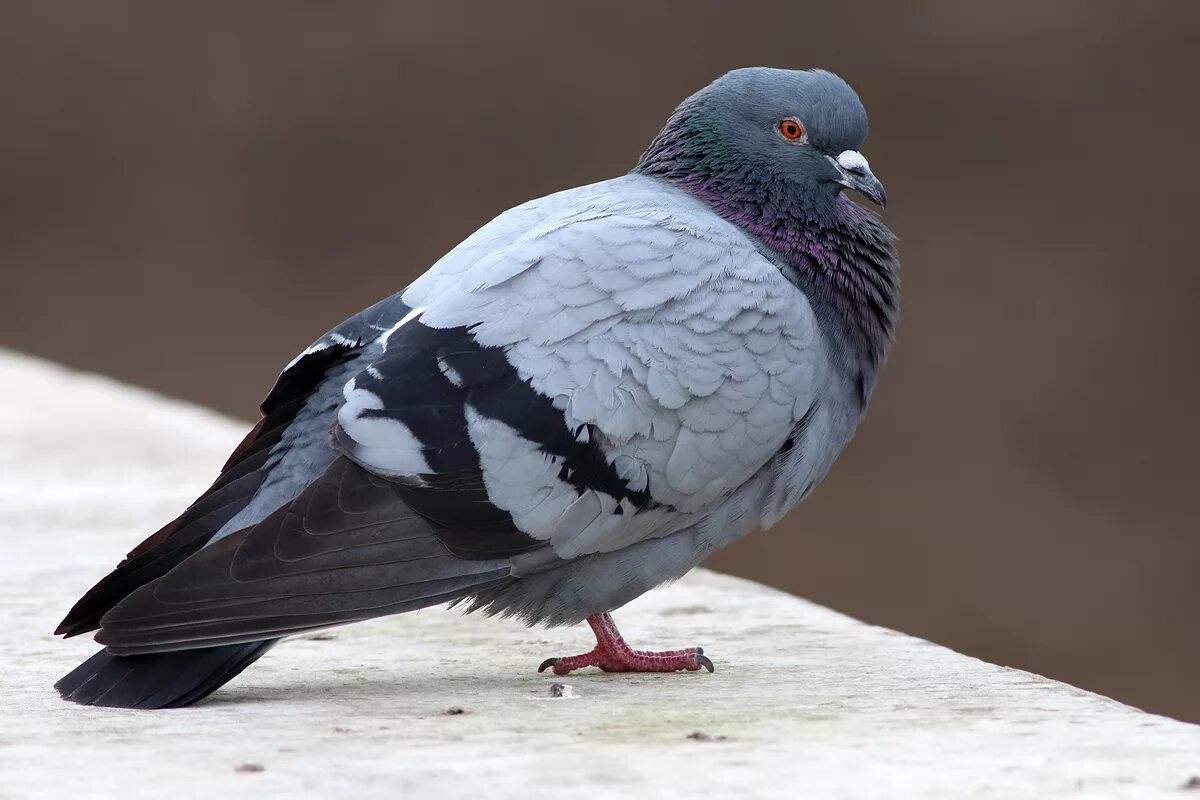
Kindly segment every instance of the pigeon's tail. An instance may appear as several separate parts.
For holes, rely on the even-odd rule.
[[[63,698],[84,705],[137,709],[177,708],[193,704],[227,683],[260,657],[279,640],[274,640],[131,656],[116,656],[105,650],[100,650],[57,682],[55,687]]]

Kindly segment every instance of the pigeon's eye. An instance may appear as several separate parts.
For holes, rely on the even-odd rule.
[[[803,142],[806,138],[806,132],[802,123],[797,119],[793,117],[783,119],[779,122],[778,129],[781,136],[788,141]]]

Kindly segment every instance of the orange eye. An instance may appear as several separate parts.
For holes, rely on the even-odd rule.
[[[780,121],[778,128],[781,135],[786,139],[790,141],[802,140],[805,135],[805,131],[804,127],[800,121],[794,118],[787,118]]]

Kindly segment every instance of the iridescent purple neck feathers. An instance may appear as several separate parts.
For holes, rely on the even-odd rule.
[[[686,105],[677,111],[640,159],[633,172],[667,180],[712,207],[723,218],[737,225],[774,253],[795,273],[790,276],[805,292],[818,315],[840,330],[832,331],[854,351],[868,393],[891,342],[898,305],[898,267],[893,244],[894,237],[873,213],[843,196],[841,192],[786,180],[770,170],[770,165],[755,164],[741,158],[708,127],[691,119]]]

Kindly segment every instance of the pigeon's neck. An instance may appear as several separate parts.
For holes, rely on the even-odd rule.
[[[846,366],[863,385],[864,395],[869,394],[892,339],[898,300],[898,275],[892,235],[873,213],[836,192],[797,192],[774,176],[759,174],[755,167],[729,160],[719,147],[709,147],[702,133],[669,123],[638,162],[634,172],[659,177],[686,191],[755,238],[805,293],[825,328],[844,345],[849,362]]]

